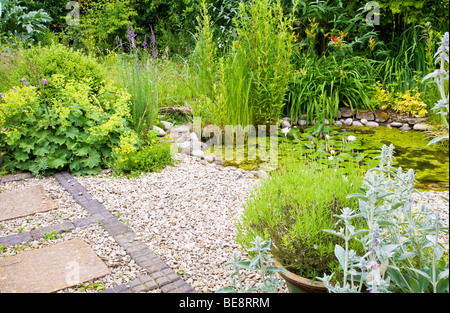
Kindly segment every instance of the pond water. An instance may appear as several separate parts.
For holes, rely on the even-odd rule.
[[[396,160],[393,165],[397,167],[402,167],[405,171],[411,168],[415,170],[418,189],[448,189],[449,175],[449,149],[440,144],[428,145],[429,140],[423,132],[414,131],[404,132],[397,129],[390,129],[386,127],[369,128],[365,127],[330,127],[330,134],[334,144],[342,142],[343,132],[345,137],[353,136],[357,139],[353,143],[353,156],[363,157],[360,163],[361,167],[366,169],[377,165],[378,161],[374,157],[379,156],[381,147],[392,143],[395,147],[395,154]],[[308,134],[301,130],[296,137],[289,136],[279,133],[276,139],[278,140],[276,154],[270,157],[260,158],[256,147],[258,143],[266,147],[270,147],[268,137],[264,138],[248,137],[246,141],[234,145],[233,154],[225,154],[223,150],[212,147],[205,154],[212,153],[223,158],[226,162],[223,166],[233,166],[247,170],[273,170],[279,167],[283,160],[292,156],[298,156],[299,151],[312,151]],[[328,154],[323,157],[331,156]]]

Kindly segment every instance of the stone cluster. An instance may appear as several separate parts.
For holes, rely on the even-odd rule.
[[[209,145],[201,140],[193,130],[193,125],[190,124],[174,126],[172,123],[161,121],[160,124],[163,127],[154,126],[155,130],[159,131],[159,136],[162,137],[168,136],[178,147],[178,152],[195,157],[203,164],[214,166],[220,169],[231,170],[236,170],[245,175],[252,178],[268,178],[267,172],[263,170],[251,171],[246,171],[242,169],[238,169],[232,166],[228,166],[224,167],[225,160],[213,154],[205,154],[205,152],[209,147]]]
[[[351,109],[350,107],[340,107],[338,113],[338,117],[332,124],[339,127],[343,126],[368,127],[386,126],[389,128],[397,128],[402,131],[407,131],[411,130],[424,131],[430,130],[431,126],[426,123],[428,118],[422,117],[414,117],[409,115],[379,110],[372,111]],[[290,118],[283,118],[280,125],[281,128],[290,127],[295,125],[304,126],[311,124],[307,122],[306,115],[302,115],[296,123],[291,123]],[[330,122],[326,120],[324,124],[329,124]],[[314,124],[315,120],[311,123]]]

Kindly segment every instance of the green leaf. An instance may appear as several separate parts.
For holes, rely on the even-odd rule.
[[[335,254],[341,266],[344,268],[345,264],[345,252],[344,248],[337,244],[336,243],[335,250]]]
[[[220,289],[216,291],[214,292],[216,293],[236,293],[238,292],[234,289],[230,287],[225,287]]]
[[[442,279],[448,278],[449,276],[449,269],[445,269],[443,272],[439,273],[438,278],[437,276],[437,281],[441,280]]]
[[[70,127],[69,127],[65,133],[66,136],[71,139],[75,139],[78,136],[79,132],[78,128],[77,128],[73,126],[72,126]]]
[[[26,141],[22,141],[19,143],[19,147],[23,149],[25,152],[30,153],[34,148],[35,143],[33,142],[30,143]]]
[[[93,150],[89,153],[89,157],[82,160],[83,163],[85,167],[92,169],[95,167],[99,166],[101,162],[101,156],[99,152],[95,150]]]
[[[16,150],[13,154],[15,159],[20,162],[24,162],[28,160],[29,159],[29,155],[26,153],[22,151],[18,150]]]
[[[413,268],[409,267],[407,268],[415,272],[431,281],[431,277],[426,273],[420,270]]]
[[[56,169],[60,169],[64,167],[66,163],[66,161],[64,158],[50,157],[48,159],[48,164],[50,168]]]

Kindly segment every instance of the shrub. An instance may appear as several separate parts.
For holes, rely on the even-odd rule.
[[[61,44],[55,43],[46,47],[39,46],[35,46],[27,50],[21,50],[14,55],[18,60],[15,65],[11,70],[6,81],[2,83],[1,92],[7,91],[3,88],[10,88],[16,84],[22,77],[26,77],[31,85],[38,86],[42,78],[48,78],[55,74],[63,74],[66,80],[72,80],[83,81],[87,83],[91,92],[98,94],[101,89],[107,85],[105,69],[93,58],[85,55],[81,52],[75,51]]]
[[[144,172],[159,172],[168,165],[173,165],[174,160],[171,151],[171,144],[162,140],[161,138],[157,137],[157,132],[155,131],[148,132],[148,137],[147,141],[142,149],[137,149],[133,144],[133,140],[129,143],[125,141],[121,146],[114,149],[115,161],[113,166],[116,173],[120,175],[138,176]]]
[[[398,92],[393,94],[383,88],[380,83],[377,83],[376,92],[372,98],[372,102],[374,106],[383,109],[392,109],[397,112],[402,113],[407,113],[412,115],[416,117],[424,117],[428,112],[427,108],[427,104],[422,101],[421,96],[422,95],[418,90],[418,88],[414,88],[413,90],[409,90],[405,93]]]
[[[16,87],[1,95],[0,104],[0,152],[3,156],[4,168],[9,171],[29,171],[36,175],[45,175],[65,169],[70,169],[75,175],[96,173],[111,160],[113,148],[120,145],[128,131],[127,120],[130,116],[129,111],[129,105],[130,95],[115,89],[112,94],[101,89],[99,95],[93,95],[91,88],[86,81],[77,81],[69,79],[62,75],[53,75],[48,81],[44,79],[36,87],[30,85],[23,77],[22,82],[23,86]]]
[[[275,173],[258,188],[244,206],[244,213],[242,219],[238,224],[237,242],[248,248],[251,241],[256,235],[272,241],[272,253],[275,259],[281,263],[289,270],[301,276],[312,278],[316,277],[318,273],[327,273],[337,269],[338,264],[334,257],[334,246],[337,242],[335,238],[322,231],[325,224],[334,229],[337,219],[333,216],[344,206],[356,207],[357,202],[347,199],[347,193],[357,190],[362,180],[355,166],[347,172],[341,167],[333,166],[329,164],[321,165],[311,159],[307,162],[290,162],[284,165],[281,170]]]
[[[46,24],[52,21],[52,19],[47,12],[41,9],[29,12],[27,7],[19,5],[20,2],[16,0],[10,1],[0,0],[0,36],[8,35],[4,37],[9,43],[13,43],[12,39],[14,38],[20,42],[27,44],[35,41],[37,35],[42,34],[46,29]],[[1,37],[0,37],[0,44],[2,39]]]

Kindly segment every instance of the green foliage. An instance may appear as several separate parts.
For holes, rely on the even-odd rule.
[[[81,17],[80,27],[81,27],[83,35],[83,43],[85,48],[89,53],[100,54],[104,54],[108,50],[112,50],[116,43],[118,38],[125,39],[127,28],[130,22],[137,14],[131,6],[130,0],[99,0],[95,2],[90,2],[83,7],[84,13]]]
[[[0,0],[0,45],[2,40],[6,40],[10,43],[14,43],[13,38],[25,44],[32,43],[36,40],[36,36],[42,33],[48,27],[45,25],[52,21],[52,19],[47,12],[41,9],[34,11],[29,11],[27,7],[20,5],[20,1],[15,0],[11,1],[5,0]]]
[[[4,62],[0,61],[0,68],[6,67],[9,71],[6,77],[0,76],[0,79],[6,79],[2,83],[0,90],[4,92],[14,86],[22,77],[26,77],[31,85],[38,86],[42,78],[48,78],[56,74],[63,74],[67,80],[71,79],[87,83],[91,91],[98,94],[102,88],[106,86],[106,73],[104,68],[99,64],[97,60],[82,53],[71,49],[61,44],[54,43],[52,45],[43,47],[38,45],[26,50],[22,49],[6,58]]]
[[[408,91],[404,94],[400,93],[400,92],[393,94],[387,91],[382,88],[380,83],[377,83],[376,92],[371,100],[374,106],[383,109],[392,109],[400,113],[406,113],[416,117],[425,117],[428,112],[427,109],[427,104],[422,101],[421,97],[421,93],[418,92],[418,87],[411,91]]]
[[[241,3],[236,24],[237,37],[229,47],[228,51],[219,53],[210,16],[204,4],[202,17],[199,21],[201,25],[198,29],[198,40],[192,59],[193,68],[192,73],[195,78],[192,82],[193,89],[199,93],[199,99],[192,104],[194,115],[204,117],[206,121],[220,126],[241,124],[246,125],[253,123],[274,123],[278,120],[285,102],[285,95],[291,73],[291,66],[290,59],[292,51],[292,44],[294,37],[292,29],[292,16],[284,16],[280,4],[270,4],[264,0],[258,0],[245,4]]]
[[[305,277],[314,278],[319,273],[329,273],[337,268],[338,264],[334,257],[335,238],[323,232],[323,226],[327,225],[331,228],[335,227],[336,218],[332,216],[343,207],[348,206],[355,207],[357,202],[347,199],[348,192],[355,192],[360,185],[361,179],[357,168],[353,167],[345,170],[334,161],[321,163],[317,162],[313,158],[305,156],[300,162],[296,161],[288,162],[278,171],[265,180],[244,206],[242,221],[238,223],[237,242],[247,247],[254,236],[260,236],[264,239],[272,241],[272,251],[274,258],[290,271]]]
[[[156,131],[150,131],[146,142],[142,148],[136,148],[135,146],[127,144],[121,145],[119,149],[114,149],[114,162],[113,167],[115,172],[119,175],[138,176],[145,172],[159,172],[168,165],[173,165],[174,160],[172,155],[170,143],[158,137]]]
[[[243,51],[247,60],[251,78],[250,105],[253,109],[255,123],[277,123],[285,103],[285,96],[291,76],[291,57],[293,48],[294,36],[293,26],[294,14],[285,15],[280,2],[271,3],[267,0],[255,0],[239,6],[239,15],[235,22],[237,38],[233,43],[234,49]]]
[[[325,231],[345,240],[345,246],[336,245],[335,254],[344,272],[343,278],[335,284],[329,285],[330,276],[326,275],[322,278],[330,292],[360,292],[364,290],[371,292],[393,292],[412,293],[437,292],[448,293],[449,289],[448,279],[448,261],[443,258],[444,248],[438,241],[439,235],[443,232],[448,233],[448,227],[444,227],[443,222],[439,214],[435,212],[430,212],[426,205],[419,206],[413,198],[413,193],[419,193],[414,189],[415,179],[414,171],[411,169],[406,172],[401,168],[396,169],[392,167],[394,147],[391,143],[389,147],[385,145],[382,147],[379,166],[371,169],[366,172],[360,192],[348,196],[356,199],[360,202],[356,211],[345,207],[337,217],[345,224],[339,231],[331,230]],[[355,241],[362,243],[363,248],[362,254],[351,249],[350,243]],[[363,217],[366,222],[365,227],[353,223],[358,217]]]
[[[139,134],[141,138],[145,138],[147,132],[152,128],[154,121],[157,116],[159,107],[158,103],[157,70],[156,60],[152,59],[150,55],[146,52],[140,53],[135,48],[130,55],[122,54],[117,57],[116,69],[119,79],[119,85],[124,89],[128,91],[132,96],[131,102],[132,128]]]
[[[373,71],[368,60],[357,56],[351,56],[340,58],[330,56],[319,58],[315,57],[303,58],[298,61],[298,69],[295,73],[290,88],[289,94],[290,102],[288,108],[289,115],[295,121],[299,118],[301,114],[306,114],[308,120],[317,119],[320,115],[329,120],[334,120],[338,115],[338,108],[343,105],[351,107],[353,109],[368,108],[373,109],[370,99],[370,95],[375,90],[375,83],[371,75]]]
[[[103,89],[97,95],[93,94],[90,86],[83,81],[68,80],[64,75],[53,75],[47,82],[43,81],[35,87],[31,86],[24,78],[22,82],[24,86],[16,87],[5,93],[0,103],[0,154],[3,153],[4,168],[9,171],[29,171],[36,175],[47,175],[67,168],[76,175],[97,173],[111,158],[113,148],[119,145],[123,137],[129,130],[127,124],[129,117],[129,105],[130,95],[117,90],[111,93]]]

